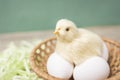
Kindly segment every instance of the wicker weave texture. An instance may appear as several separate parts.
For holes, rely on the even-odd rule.
[[[47,60],[51,53],[53,53],[55,48],[56,42],[56,38],[54,37],[52,38],[50,38],[42,42],[35,47],[31,53],[30,58],[30,64],[32,69],[37,75],[45,80],[61,80],[63,79],[56,78],[48,74],[47,70],[46,65]],[[103,38],[103,39],[107,46],[109,51],[109,58],[108,62],[110,67],[110,74],[107,80],[120,80],[120,43],[117,42],[109,39]],[[73,80],[73,78],[69,79],[72,80]]]

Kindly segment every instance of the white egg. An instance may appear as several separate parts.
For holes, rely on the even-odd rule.
[[[74,80],[103,80],[107,78],[109,76],[110,70],[109,66],[105,59],[104,59],[100,57],[99,57],[95,56],[97,57],[93,57],[91,58],[86,60],[86,61],[79,65],[75,67],[73,74]]]
[[[47,69],[49,74],[55,77],[65,79],[69,79],[72,75],[74,66],[72,66],[74,65],[70,63],[65,60],[64,61],[64,57],[63,59],[59,54],[55,53],[53,53],[53,55],[52,53],[48,59],[47,64]]]
[[[102,57],[107,61],[109,57],[108,49],[105,43],[103,43],[103,48]]]

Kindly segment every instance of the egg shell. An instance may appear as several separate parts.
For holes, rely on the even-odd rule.
[[[105,43],[103,43],[103,49],[102,56],[107,62],[109,57],[108,49]]]
[[[104,59],[100,57],[93,57],[91,58],[86,60],[86,61],[79,65],[75,67],[73,74],[74,80],[103,80],[107,78],[109,76],[110,70],[109,66],[105,59]]]
[[[74,66],[72,66],[74,65],[68,62],[58,54],[55,52],[53,54],[52,53],[48,59],[47,64],[47,69],[49,74],[55,77],[65,79],[67,80],[68,79],[72,76]]]

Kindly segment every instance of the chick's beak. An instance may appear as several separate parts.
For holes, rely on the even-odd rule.
[[[55,35],[59,34],[59,31],[57,30],[53,32]]]
[[[53,32],[55,35],[59,35],[59,31],[60,29],[61,28],[57,29]]]

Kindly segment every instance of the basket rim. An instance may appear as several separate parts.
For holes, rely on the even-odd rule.
[[[109,38],[103,37],[101,38],[106,42],[111,43],[115,45],[120,48],[120,42]]]

